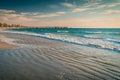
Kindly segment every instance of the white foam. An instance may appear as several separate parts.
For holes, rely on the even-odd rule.
[[[120,42],[120,39],[116,39],[106,38],[106,40],[118,42]]]
[[[56,32],[62,33],[60,32],[66,33],[70,32],[66,30],[59,30]]]
[[[71,42],[81,44],[89,45],[98,46],[102,48],[115,49],[115,48],[118,49],[120,48],[120,45],[110,42],[99,39],[91,39],[81,38],[70,36],[59,35],[48,33],[46,34],[45,34],[47,38],[58,39],[59,40]]]
[[[104,32],[97,31],[99,32],[95,32],[85,31],[87,33],[99,33],[97,34],[102,33]]]
[[[26,35],[37,36],[46,38],[59,40],[73,43],[86,45],[90,46],[94,46],[103,48],[112,49],[112,50],[115,49],[120,50],[120,45],[118,44],[112,43],[114,42],[105,41],[101,39],[93,39],[89,38],[91,39],[86,38],[88,39],[85,38],[77,37],[66,35],[50,34],[52,33],[39,34],[35,33],[25,32],[11,31],[5,31],[3,32],[12,33],[22,34]]]

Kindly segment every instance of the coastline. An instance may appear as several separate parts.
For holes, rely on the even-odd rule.
[[[0,50],[13,49],[17,46],[13,45],[12,45],[4,41],[3,36],[0,32]],[[0,28],[0,31],[6,30],[8,28]]]
[[[16,47],[14,46],[4,42],[0,41],[0,50],[13,49]]]
[[[5,80],[13,80],[13,78],[17,79],[18,80],[40,80],[38,79],[47,80],[94,80],[103,80],[101,79],[107,80],[111,80],[115,79],[118,80],[120,75],[120,65],[119,63],[120,59],[120,55],[116,53],[111,51],[94,48],[72,44],[67,43],[53,40],[51,40],[39,37],[25,35],[23,34],[7,33],[1,32],[0,35],[5,36],[1,38],[3,38],[4,42],[8,43],[11,45],[15,45],[18,47],[13,49],[0,50],[0,62],[2,66],[0,66],[0,79],[3,79],[4,76],[4,79]]]

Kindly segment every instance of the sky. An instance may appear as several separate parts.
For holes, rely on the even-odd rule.
[[[44,27],[61,26],[73,27],[86,28],[120,28],[120,0],[0,0],[0,22],[4,23],[13,24],[19,24],[31,27]]]

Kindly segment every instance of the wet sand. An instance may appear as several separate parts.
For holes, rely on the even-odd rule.
[[[0,50],[11,49],[15,48],[15,45],[12,45],[3,41],[5,40],[1,38],[3,37],[0,35]],[[2,39],[2,40],[1,41],[1,39]]]
[[[11,49],[15,48],[15,46],[8,44],[4,42],[1,42],[0,40],[0,50]]]
[[[16,45],[17,47],[12,49],[6,50],[0,50],[0,80],[47,80],[120,80],[120,54],[111,51],[93,48],[72,44],[62,42],[51,40],[46,39],[38,37],[24,35],[16,34],[11,34],[3,33],[4,32],[0,33],[5,39],[9,39],[8,40],[4,41],[9,43],[12,45]]]

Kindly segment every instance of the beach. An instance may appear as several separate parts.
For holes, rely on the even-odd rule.
[[[8,43],[2,42],[0,40],[0,50],[7,49],[11,49],[15,47],[15,46],[7,44]]]
[[[1,34],[0,37],[0,50],[8,49],[12,49],[16,47],[13,45],[7,44],[9,43],[4,42],[3,36]],[[5,29],[0,29],[0,31],[3,30]]]
[[[90,47],[73,44],[68,43],[55,40],[48,39],[29,35],[12,33],[0,32],[1,39],[0,44],[0,80],[48,80],[120,80],[120,54],[117,53],[113,51],[106,50]]]

